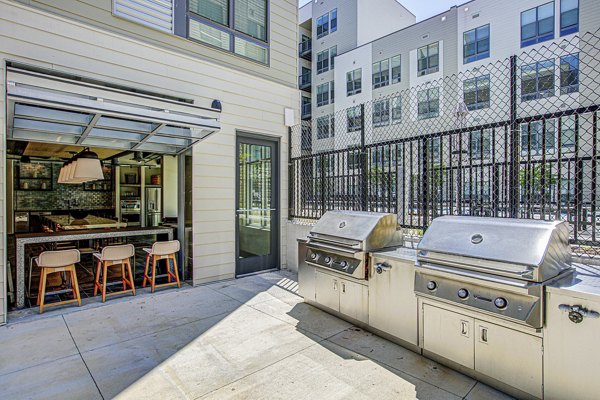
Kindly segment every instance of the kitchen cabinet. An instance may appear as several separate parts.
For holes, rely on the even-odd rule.
[[[542,398],[542,348],[542,338],[455,312],[424,303],[423,308],[423,348],[428,351],[499,381],[538,398]]]
[[[475,352],[473,330],[475,322],[473,318],[460,314],[426,304],[423,304],[423,345],[424,349],[452,361],[471,369],[474,369]]]
[[[513,387],[542,399],[542,339],[538,337],[497,325],[475,320],[475,370],[502,382],[508,383]]]
[[[391,335],[418,347],[418,326],[417,319],[418,311],[417,298],[414,292],[414,276],[415,250],[402,248],[392,251],[373,253],[371,257],[369,279],[368,283],[369,287],[369,325],[376,329]],[[376,268],[381,264],[381,269]]]
[[[571,306],[578,305],[588,311],[600,312],[600,296],[591,296],[584,293],[580,296],[576,292],[559,289],[551,289],[546,296],[546,326],[544,332],[544,385],[545,399],[555,400],[570,399],[597,399],[600,395],[600,347],[598,338],[600,333],[600,318],[585,317],[578,323],[572,322],[569,318],[569,312],[558,309],[561,304]],[[584,282],[588,278],[584,277],[582,282],[574,284],[573,290],[579,285],[589,285],[583,289],[588,290],[595,285],[600,285],[598,278],[594,278],[595,282]]]
[[[347,316],[358,321],[368,323],[368,287],[364,285],[316,270],[315,275],[315,301],[324,306]]]

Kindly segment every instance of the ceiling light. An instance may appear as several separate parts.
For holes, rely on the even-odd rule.
[[[77,156],[76,167],[74,168],[73,179],[82,182],[86,182],[104,179],[101,163],[96,153],[91,152],[88,148]]]

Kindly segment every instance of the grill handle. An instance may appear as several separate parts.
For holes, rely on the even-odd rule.
[[[355,256],[357,252],[349,251],[342,249],[338,247],[322,244],[316,244],[312,243],[307,245],[308,248],[311,249],[317,250],[328,251],[338,254],[355,258]]]

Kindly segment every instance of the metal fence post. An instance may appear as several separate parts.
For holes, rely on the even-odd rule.
[[[360,135],[361,133],[360,156],[360,182],[361,192],[360,190],[361,197],[360,202],[362,211],[368,211],[368,185],[369,181],[368,160],[366,147],[365,126],[365,107],[364,103],[360,105],[361,118]]]
[[[295,202],[294,199],[295,186],[293,166],[294,166],[292,159],[292,127],[288,127],[288,220],[292,220],[294,215],[296,214],[294,207]]]
[[[519,140],[520,142],[519,128],[517,120],[518,116],[517,107],[517,55],[510,56],[510,156],[509,191],[509,216],[512,218],[518,218],[520,198],[520,173],[519,171],[520,159]]]
[[[321,197],[320,195],[321,207],[321,217],[326,211],[326,202],[325,187],[326,189],[325,181],[326,171],[325,160],[325,156],[326,155],[322,154],[319,156],[320,162],[319,161],[320,173],[320,179],[321,177],[320,187]]]

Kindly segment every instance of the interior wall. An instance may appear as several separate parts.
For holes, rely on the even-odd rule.
[[[168,218],[173,218],[178,217],[178,174],[177,157],[165,156],[162,161],[163,173],[163,217]]]

